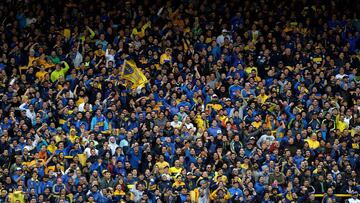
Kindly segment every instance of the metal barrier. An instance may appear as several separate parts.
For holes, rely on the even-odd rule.
[[[353,195],[349,194],[335,194],[336,197],[343,198],[349,198]],[[315,197],[322,197],[325,195],[323,194],[314,194]]]
[[[352,197],[352,195],[350,194],[335,194],[335,197],[339,200],[335,203],[343,203],[347,201],[345,200]],[[318,200],[320,202],[321,202],[324,196],[324,194],[314,194],[314,195],[317,201]]]

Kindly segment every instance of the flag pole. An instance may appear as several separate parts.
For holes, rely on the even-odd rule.
[[[122,64],[120,74],[120,79],[123,74],[125,69],[126,59],[124,59],[124,63]]]

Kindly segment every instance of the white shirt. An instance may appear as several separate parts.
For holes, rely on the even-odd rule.
[[[223,36],[225,35],[222,34],[217,37],[216,41],[219,46],[222,46],[224,44],[225,38],[226,36],[229,40],[230,42],[231,40],[231,39],[230,35]]]
[[[86,155],[88,159],[91,155],[91,150],[89,147],[85,149],[84,152]],[[98,151],[99,150],[95,149],[95,154],[98,155]]]
[[[335,78],[338,79],[344,79],[342,78],[348,75],[344,74],[340,74],[340,73],[336,75]]]
[[[81,53],[79,52],[77,52],[75,58],[73,60],[74,67],[79,67],[82,61],[83,61],[83,57]]]
[[[112,155],[114,155],[117,147],[119,147],[119,145],[115,143],[113,143],[109,141],[109,146],[111,150]]]
[[[28,26],[34,23],[36,23],[37,19],[35,18],[26,18],[26,25]]]
[[[171,125],[173,128],[177,128],[177,129],[181,127],[182,126],[182,122],[179,121],[175,122],[177,121],[173,121],[172,120]]]
[[[115,64],[114,65],[115,62],[115,57],[114,59],[115,55],[110,54],[109,49],[106,49],[105,58],[106,56],[106,67],[108,67],[108,64],[111,60],[113,63],[114,66]]]
[[[85,112],[84,106],[85,108],[85,103],[84,102],[80,104],[78,108],[79,111],[81,112]],[[90,103],[90,111],[92,109],[92,105]]]
[[[185,123],[185,125],[188,130],[193,129],[195,131],[196,131],[196,127],[193,127],[195,126],[191,123],[187,123],[189,124]]]
[[[350,121],[352,118],[352,116],[348,117],[346,117],[345,116],[344,121],[349,127]]]
[[[269,141],[270,146],[275,139],[275,137],[271,135],[267,135],[265,134],[261,136],[257,142],[258,143],[256,143],[259,148],[261,148],[262,143],[266,141]]]
[[[39,134],[35,134],[35,140],[31,143],[33,144],[29,145],[28,144],[23,148],[26,149],[29,151],[33,150],[37,145],[40,139],[41,138],[37,135]]]
[[[351,203],[360,203],[360,200],[359,199],[355,199],[352,197],[348,199],[348,202]]]
[[[26,112],[26,117],[27,117],[33,122],[35,122],[36,116],[36,114],[34,110],[33,111],[29,111],[31,110],[25,108],[24,106],[28,104],[26,103],[24,103],[20,105],[19,108],[21,110],[25,110]]]

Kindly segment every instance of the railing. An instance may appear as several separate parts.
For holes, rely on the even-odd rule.
[[[335,194],[336,197],[341,198],[349,198],[353,195],[349,194]],[[324,197],[324,194],[314,194],[314,196],[318,198],[321,197],[321,198]]]
[[[342,203],[346,202],[347,199],[351,198],[352,195],[350,194],[335,194],[335,196],[337,199],[337,203]],[[319,203],[320,201],[321,203],[324,196],[324,194],[314,194],[314,195],[317,201],[318,199]]]

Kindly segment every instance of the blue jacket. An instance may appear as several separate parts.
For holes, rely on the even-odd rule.
[[[98,162],[93,163],[90,167],[90,171],[92,172],[96,170],[97,172],[98,170],[98,174],[102,174],[102,171],[106,169],[106,167],[104,163],[103,162],[100,166]]]
[[[41,191],[40,184],[39,180],[32,180],[32,178],[30,178],[29,180],[28,178],[27,185],[28,191],[30,191],[33,187],[35,190],[35,194],[41,194]]]
[[[137,153],[136,155],[133,149],[130,149],[128,153],[128,159],[130,163],[133,168],[138,169],[139,167],[139,161],[141,161],[142,155],[142,151],[139,149],[138,155]]]
[[[264,185],[260,184],[262,183],[256,182],[254,187],[257,194],[261,197],[264,195],[265,189]]]
[[[96,124],[98,124],[100,129],[100,131],[104,131],[108,130],[108,123],[106,118],[104,117],[106,116],[101,115],[100,117],[96,116],[93,117],[91,123],[91,130],[93,130]]]

